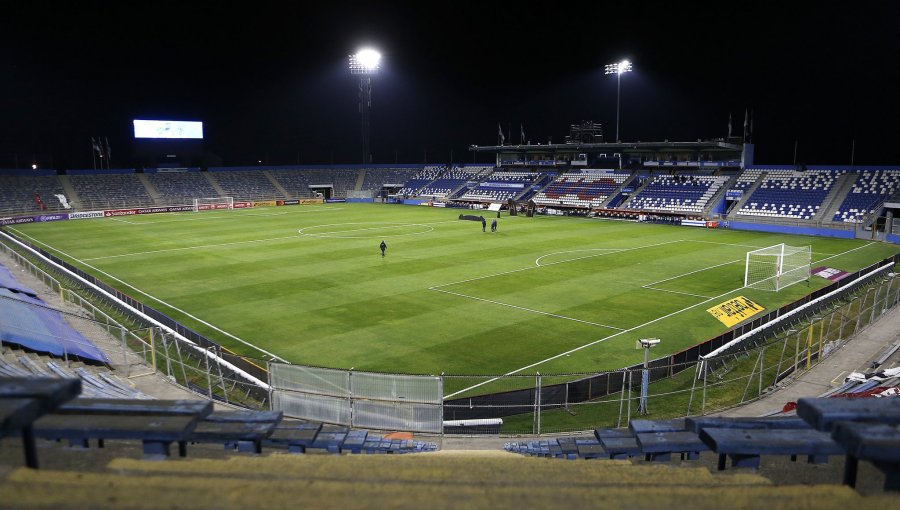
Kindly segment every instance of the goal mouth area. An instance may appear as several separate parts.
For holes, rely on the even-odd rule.
[[[747,252],[745,266],[745,287],[776,292],[801,281],[809,281],[811,265],[811,246],[790,246],[783,243]]]
[[[234,198],[229,196],[227,197],[216,197],[194,198],[192,202],[193,210],[195,212],[214,210],[230,210],[234,209]]]

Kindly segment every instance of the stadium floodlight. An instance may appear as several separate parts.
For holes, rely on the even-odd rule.
[[[619,131],[620,105],[621,74],[632,71],[632,63],[627,59],[616,63],[605,65],[605,74],[617,74],[617,95],[616,142],[620,142]]]
[[[379,70],[381,59],[381,53],[371,48],[362,48],[354,54],[349,56],[349,63],[351,74],[375,74]]]
[[[349,68],[352,75],[359,75],[359,109],[361,116],[362,158],[362,163],[367,164],[372,162],[370,146],[370,112],[372,104],[372,84],[371,77],[377,74],[382,58],[381,53],[371,48],[362,48],[354,54],[349,56]]]

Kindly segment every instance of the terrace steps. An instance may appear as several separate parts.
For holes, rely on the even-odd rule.
[[[734,220],[737,215],[737,211],[739,211],[749,199],[756,190],[768,176],[768,172],[763,171],[752,185],[744,191],[742,198],[733,206],[728,216],[729,219]]]
[[[638,173],[635,171],[614,191],[608,195],[608,196],[600,205],[601,208],[606,208],[621,192],[624,187],[630,186],[637,177]]]
[[[202,172],[202,174],[217,193],[221,198],[228,195],[215,178],[211,172]]]
[[[353,189],[355,191],[360,191],[364,183],[366,175],[366,169],[362,167],[359,171],[355,185]]]
[[[837,183],[833,186],[832,191],[826,196],[818,213],[813,219],[815,221],[823,221],[821,220],[831,221],[835,213],[857,180],[860,174],[856,173],[848,173],[840,176]]]
[[[159,192],[149,179],[147,174],[139,173],[141,174],[136,174],[138,179],[146,189],[148,194],[156,205],[162,205],[161,196]]]
[[[97,471],[20,469],[11,470],[0,483],[7,508],[251,508],[331,507],[336,508],[523,508],[596,508],[600,500],[605,508],[679,508],[688,506],[697,510],[717,508],[837,508],[890,507],[891,499],[886,496],[862,496],[849,487],[834,485],[807,485],[775,486],[759,475],[747,473],[711,473],[707,468],[631,464],[626,461],[603,461],[563,462],[553,459],[474,455],[361,456],[273,455],[258,457],[241,456],[224,459],[193,459],[154,462],[115,458]]]
[[[67,198],[74,209],[79,210],[83,209],[81,199],[74,187],[69,176],[67,175],[58,175],[57,178],[64,191]]]
[[[270,171],[267,170],[262,172],[268,180],[284,198],[291,198],[287,191],[275,177]]]

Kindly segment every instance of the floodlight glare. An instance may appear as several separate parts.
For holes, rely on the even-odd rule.
[[[621,74],[632,71],[632,63],[628,59],[615,63],[605,65],[605,74],[617,74],[617,100],[616,123],[616,143],[620,142],[619,131],[620,102],[621,80]]]
[[[378,69],[380,65],[381,55],[378,51],[370,48],[363,48],[355,54],[350,56],[350,69],[352,74],[374,74]]]

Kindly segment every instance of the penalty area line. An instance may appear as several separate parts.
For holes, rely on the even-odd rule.
[[[545,359],[511,371],[500,376],[491,378],[443,397],[445,400],[493,382],[507,376],[513,375],[517,373],[543,364],[606,341],[665,319],[697,307],[711,301],[728,295],[746,288],[746,286],[742,286],[719,295],[705,300],[668,314],[656,318],[650,321],[596,340]],[[870,242],[864,245],[832,256],[831,258],[846,254],[866,247],[875,243]]]
[[[511,304],[464,294],[453,292],[432,287],[427,290],[448,294],[469,299],[480,301],[524,311],[556,318],[567,320],[620,331],[625,329],[603,324],[584,320],[547,312],[542,311]]]

